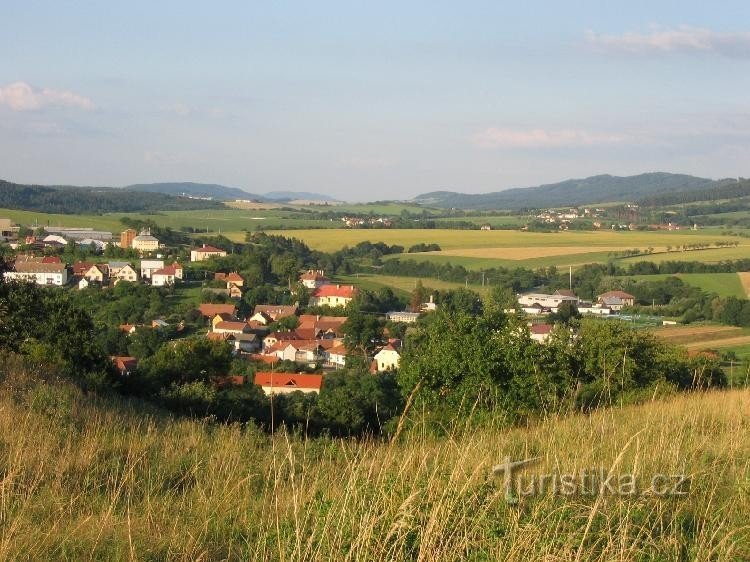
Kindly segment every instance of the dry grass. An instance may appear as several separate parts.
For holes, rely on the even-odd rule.
[[[750,510],[750,392],[741,391],[686,395],[641,406],[601,410],[590,416],[553,417],[527,428],[493,430],[488,426],[434,438],[417,428],[396,444],[334,440],[306,441],[278,433],[272,440],[252,429],[154,417],[134,406],[100,403],[71,389],[43,386],[21,393],[4,390],[0,396],[0,560],[418,560],[601,561],[624,560],[746,560],[750,555],[750,536],[747,515]],[[500,482],[490,475],[491,467],[507,455],[515,459],[542,456],[533,472],[573,472],[598,467],[636,474],[644,483],[657,473],[691,475],[689,494],[681,498],[541,495],[508,505]]]
[[[543,247],[533,246],[531,247],[510,247],[488,248],[475,248],[457,249],[426,253],[425,255],[460,256],[466,257],[499,259],[522,260],[544,257],[562,256],[607,251],[615,252],[622,251],[624,248],[620,246],[593,246],[589,247],[575,246],[551,246]]]
[[[697,342],[718,340],[726,338],[733,338],[738,337],[744,333],[743,328],[719,325],[685,325],[681,326],[669,326],[653,329],[652,332],[660,338],[674,344],[687,344]]]
[[[739,277],[743,288],[747,296],[750,297],[750,272],[738,272],[737,274]]]

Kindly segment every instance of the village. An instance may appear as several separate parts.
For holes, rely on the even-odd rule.
[[[248,309],[241,306],[250,283],[238,272],[221,266],[228,253],[224,249],[204,244],[183,251],[185,262],[148,230],[125,229],[116,241],[111,233],[85,228],[44,228],[44,237],[31,235],[10,244],[15,252],[3,275],[7,281],[24,281],[47,287],[59,287],[71,290],[107,290],[121,283],[139,284],[158,288],[173,289],[184,284],[202,284],[203,295],[212,296],[211,302],[201,302],[195,309],[204,329],[196,335],[230,346],[234,356],[255,366],[253,381],[267,394],[295,392],[319,393],[326,373],[346,368],[352,360],[352,350],[345,345],[345,329],[348,307],[361,291],[356,285],[331,282],[322,269],[298,272],[297,284],[308,292],[307,302],[301,307],[298,301],[287,304],[259,303]],[[506,309],[506,313],[521,314],[526,317],[531,340],[543,345],[553,332],[554,324],[547,319],[567,308],[583,315],[614,318],[624,307],[633,306],[636,297],[622,291],[605,292],[592,302],[579,299],[572,290],[560,289],[551,294],[533,293],[517,294],[517,307]],[[386,329],[366,357],[366,367],[372,375],[398,371],[403,343],[402,338]],[[95,260],[91,258],[67,263],[58,254],[72,244],[102,254],[107,247],[136,252],[138,259]],[[390,310],[378,316],[391,325],[410,325],[439,308],[432,294],[424,301],[406,310]],[[117,329],[129,336],[141,330],[164,330],[170,326],[164,318],[153,318],[149,324],[120,324]],[[111,360],[121,376],[126,377],[138,370],[139,356],[115,355]],[[248,383],[247,376],[229,374],[216,383],[240,385]],[[0,219],[3,235],[12,237],[19,230],[6,219]],[[184,320],[173,327],[176,338],[183,338]],[[198,269],[207,262],[213,265],[213,273]]]

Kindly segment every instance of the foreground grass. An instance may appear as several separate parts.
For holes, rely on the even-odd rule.
[[[45,384],[24,389],[26,376],[16,368],[0,393],[0,559],[117,560],[746,560],[750,555],[750,533],[747,516],[750,511],[750,392],[740,391],[687,395],[641,406],[601,410],[590,416],[553,417],[529,427],[509,430],[485,426],[432,438],[417,426],[398,443],[304,440],[279,432],[272,439],[252,429],[165,418],[138,405],[87,397],[71,387]],[[572,472],[599,467],[649,480],[654,473],[691,475],[689,495],[677,498],[543,495],[508,505],[500,481],[491,476],[491,467],[507,455],[514,459],[542,456],[534,472]]]

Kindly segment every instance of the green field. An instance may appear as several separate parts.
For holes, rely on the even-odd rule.
[[[336,276],[335,280],[342,283],[353,284],[367,290],[377,290],[383,287],[390,287],[397,294],[401,296],[407,296],[415,288],[417,281],[422,281],[423,286],[430,289],[447,290],[466,287],[481,294],[488,290],[488,287],[484,288],[478,285],[458,283],[429,278],[423,278],[400,276],[394,276],[371,274],[357,274],[359,275]]]
[[[739,277],[736,273],[686,273],[684,274],[667,274],[645,275],[638,275],[623,277],[621,279],[628,279],[652,281],[661,280],[674,276],[688,284],[699,288],[707,292],[717,294],[721,296],[734,296],[740,298],[746,298],[745,292]]]
[[[524,259],[481,258],[462,256],[450,256],[432,252],[407,254],[399,254],[384,256],[384,260],[396,259],[405,260],[426,261],[434,263],[460,265],[469,270],[479,271],[499,267],[521,267],[533,269],[552,266],[566,268],[570,266],[574,268],[590,263],[604,263],[611,257],[612,252],[591,252],[558,256],[552,256]]]
[[[303,212],[277,209],[249,210],[228,208],[221,210],[172,211],[151,214],[137,213],[114,213],[99,215],[74,215],[52,214],[6,209],[0,209],[0,217],[5,217],[25,226],[36,226],[92,227],[98,229],[119,232],[124,228],[120,221],[122,217],[141,220],[152,220],[160,226],[178,230],[182,227],[190,227],[209,230],[215,234],[231,232],[235,241],[244,241],[245,230],[288,228],[340,228],[339,222],[307,218]]]
[[[750,258],[750,243],[745,239],[741,239],[739,247],[723,248],[715,248],[702,250],[682,251],[676,251],[660,253],[656,253],[647,257],[639,256],[624,259],[623,262],[644,261],[648,261],[659,263],[666,261],[698,261],[708,263],[714,263],[729,260],[746,259]],[[724,239],[737,239],[734,237],[727,237]]]
[[[324,230],[297,230],[290,233],[283,231],[270,231],[271,234],[292,236],[303,241],[313,248],[323,251],[333,251],[365,241],[402,245],[406,247],[419,243],[438,243],[443,250],[487,248],[537,248],[561,246],[589,248],[597,246],[614,247],[622,249],[674,246],[691,243],[736,240],[745,241],[739,237],[720,236],[720,230],[658,232],[638,231],[574,231],[545,233],[496,230],[489,231],[438,229],[354,229],[338,232],[334,236]]]

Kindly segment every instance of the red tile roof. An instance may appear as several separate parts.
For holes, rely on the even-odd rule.
[[[634,296],[623,291],[617,290],[611,291],[599,295],[599,298],[609,298],[614,297],[622,299],[634,299]]]
[[[319,298],[330,297],[353,298],[357,293],[357,288],[351,285],[324,285],[314,290],[311,296]]]
[[[254,380],[255,384],[263,387],[290,388],[294,388],[316,390],[320,390],[323,382],[323,376],[318,374],[304,374],[277,372],[257,372]]]
[[[530,327],[531,334],[535,334],[542,335],[551,333],[553,326],[549,324],[535,324]]]
[[[250,328],[246,322],[221,321],[214,326],[214,330],[224,330],[239,331],[243,331]]]
[[[235,313],[236,309],[235,305],[231,304],[202,304],[197,308],[203,316],[212,318],[219,314],[228,314],[233,317]]]
[[[198,248],[196,248],[196,252],[197,251],[205,253],[220,253],[225,252],[224,250],[208,245],[203,245],[202,247]]]

